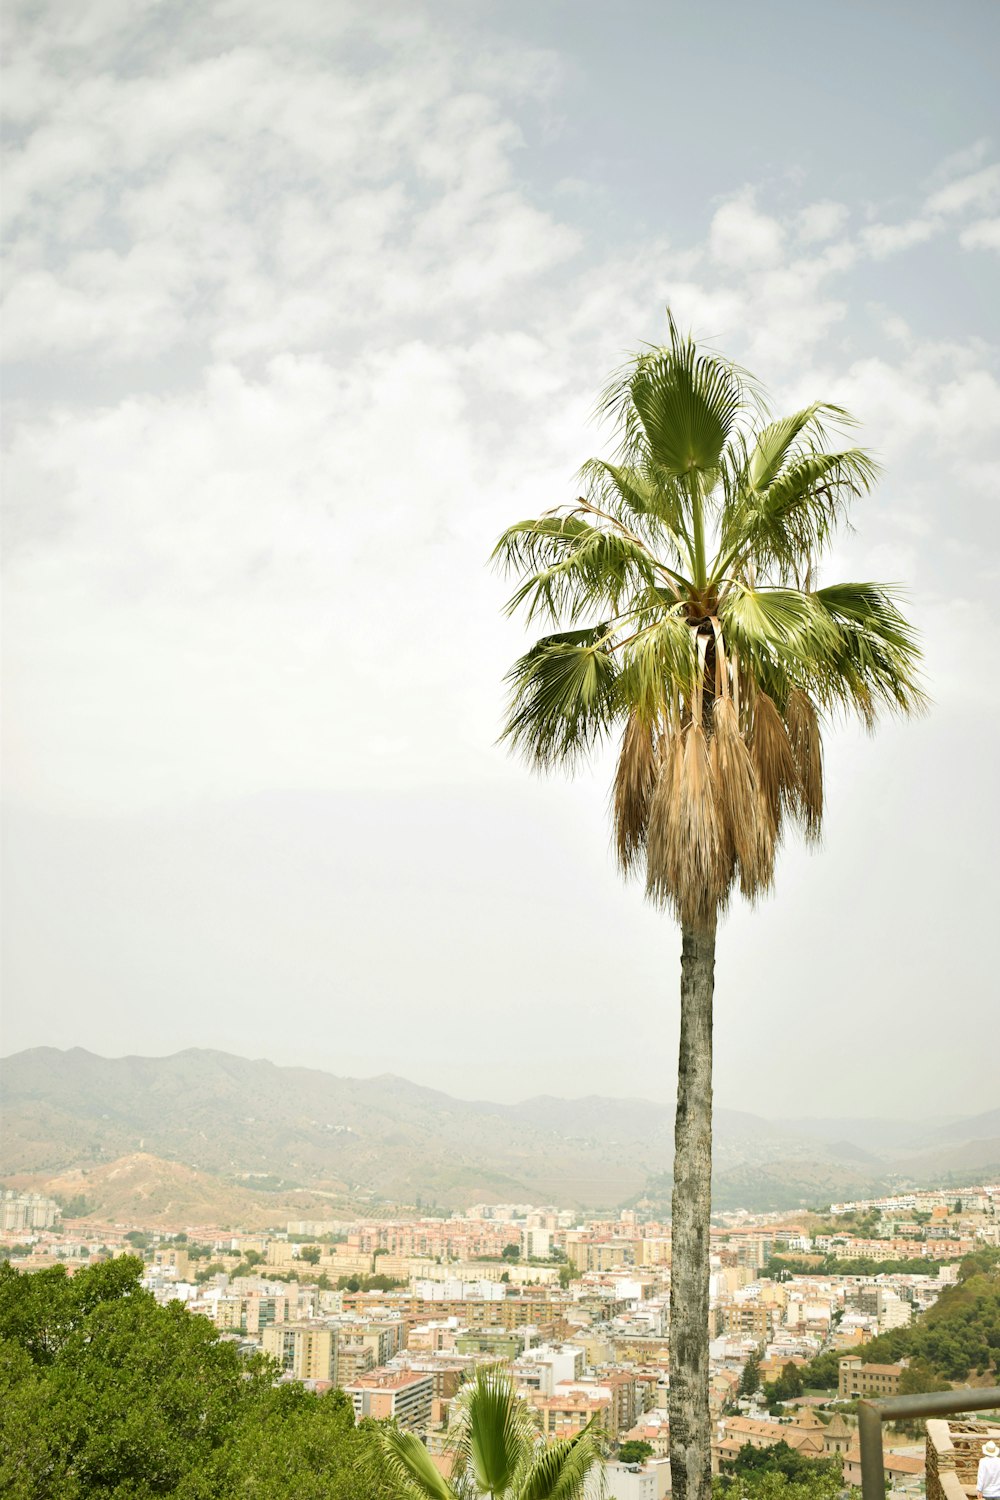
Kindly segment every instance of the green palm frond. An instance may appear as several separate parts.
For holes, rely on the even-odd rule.
[[[749,488],[758,492],[768,488],[798,449],[798,440],[804,433],[817,442],[825,445],[826,435],[822,421],[823,416],[831,418],[841,427],[854,426],[854,421],[845,409],[817,402],[787,417],[769,424],[758,433],[750,449],[746,480]]]
[[[584,464],[579,475],[592,502],[622,522],[638,528],[650,543],[665,542],[671,547],[679,565],[691,567],[692,545],[687,528],[686,501],[683,489],[676,479],[648,464],[616,464],[600,459],[591,459]]]
[[[813,687],[818,701],[826,708],[857,712],[870,728],[882,710],[905,714],[923,711],[928,702],[920,680],[920,650],[916,632],[895,604],[891,587],[869,583],[844,583],[817,590],[813,596],[818,606],[837,627],[837,644],[828,660],[818,663]]]
[[[616,717],[618,669],[610,652],[607,625],[543,636],[512,668],[507,677],[511,690],[508,719],[501,737],[540,767],[571,760],[591,749],[608,732]]]
[[[678,699],[690,701],[694,694],[700,666],[695,635],[679,606],[674,605],[666,609],[661,605],[654,618],[615,646],[620,661],[617,694],[645,722],[650,724],[669,720]]]
[[[654,561],[642,544],[618,532],[588,527],[568,546],[560,544],[559,557],[525,578],[507,603],[508,615],[525,605],[528,621],[541,616],[556,624],[560,619],[572,621],[605,609],[617,613],[621,599],[643,585],[651,586],[655,576]]]
[[[593,528],[585,519],[563,508],[558,512],[514,524],[501,535],[491,555],[491,562],[504,574],[519,573],[540,568],[558,560],[566,551],[588,537]]]
[[[719,559],[712,573],[718,582],[751,564],[759,570],[773,569],[784,578],[798,579],[813,565],[838,527],[846,522],[848,504],[868,491],[879,471],[874,460],[860,448],[833,453],[816,451],[800,454],[762,490],[746,487],[728,501],[724,511]]]
[[[555,1441],[537,1455],[517,1491],[517,1500],[581,1500],[588,1478],[602,1460],[595,1435],[589,1425],[574,1438]]]
[[[459,1412],[456,1424],[456,1472],[459,1476],[470,1474],[480,1490],[500,1500],[509,1494],[519,1474],[523,1472],[536,1435],[526,1404],[517,1398],[510,1370],[501,1364],[479,1368],[473,1381],[460,1394]]]
[[[669,313],[670,344],[642,352],[612,381],[601,400],[599,411],[615,420],[622,433],[622,449],[629,461],[648,462],[671,478],[715,475],[740,413],[748,402],[743,375],[733,363],[713,354],[700,353],[692,340],[682,336]]]
[[[762,654],[812,658],[818,652],[824,654],[835,647],[836,631],[828,612],[818,605],[814,595],[794,589],[773,587],[752,588],[735,583],[719,606],[719,615],[728,642],[748,661]]]
[[[380,1429],[379,1436],[385,1466],[391,1478],[400,1488],[401,1500],[455,1500],[455,1493],[435,1467],[424,1445],[414,1433],[390,1425]]]

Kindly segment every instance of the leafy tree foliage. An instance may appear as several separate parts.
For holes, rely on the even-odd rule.
[[[379,1273],[360,1277],[355,1275],[338,1277],[337,1289],[350,1292],[387,1291],[406,1286],[406,1282]]]
[[[627,1464],[643,1464],[654,1452],[653,1446],[646,1441],[633,1439],[624,1441],[620,1444],[617,1457],[620,1462]]]
[[[24,1275],[0,1265],[0,1493],[12,1500],[83,1500],[83,1496],[138,1500],[164,1495],[186,1500],[293,1500],[396,1500],[384,1476],[376,1432],[370,1423],[355,1427],[352,1408],[341,1391],[318,1397],[300,1387],[275,1386],[274,1363],[261,1356],[243,1359],[233,1342],[220,1339],[212,1323],[175,1303],[162,1307],[140,1287],[142,1261],[129,1257],[87,1267],[70,1279],[61,1267]]]
[[[764,1385],[764,1394],[769,1406],[785,1402],[803,1394],[803,1378],[798,1366],[789,1361],[783,1368],[777,1380]]]
[[[721,1469],[724,1476],[773,1473],[783,1475],[787,1480],[834,1479],[839,1487],[842,1477],[842,1466],[839,1459],[812,1459],[799,1453],[783,1441],[759,1449],[748,1443],[743,1445],[734,1459],[722,1461]]]
[[[977,1273],[944,1290],[938,1300],[919,1320],[905,1328],[889,1330],[864,1347],[865,1358],[873,1362],[893,1362],[903,1358],[919,1361],[938,1376],[951,1381],[963,1381],[973,1374],[986,1375],[1000,1365],[1000,1268],[990,1273]]]
[[[906,1359],[912,1364],[904,1394],[944,1388],[940,1382],[964,1381],[973,1373],[984,1376],[1000,1369],[1000,1252],[986,1248],[965,1259],[958,1284],[945,1288],[936,1303],[908,1327],[889,1330],[862,1347],[861,1353],[866,1362],[891,1363]],[[837,1385],[840,1352],[830,1350],[810,1362],[802,1372],[805,1386],[825,1389]],[[935,1377],[937,1385],[925,1383]]]
[[[726,1471],[712,1482],[713,1500],[841,1500],[845,1493],[840,1460],[812,1460],[798,1455],[783,1442],[766,1449],[754,1449],[750,1444],[744,1445],[736,1459],[722,1465]],[[859,1490],[848,1492],[853,1497],[860,1497]]]
[[[739,1395],[749,1397],[753,1396],[760,1387],[760,1363],[758,1354],[755,1350],[748,1358],[741,1375],[739,1387]]]
[[[940,1377],[923,1361],[915,1361],[902,1371],[900,1383],[900,1395],[906,1395],[932,1393],[951,1389],[950,1383]]]

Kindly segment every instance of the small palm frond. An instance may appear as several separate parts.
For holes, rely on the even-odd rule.
[[[517,1492],[517,1500],[581,1500],[589,1477],[594,1469],[601,1465],[602,1458],[595,1435],[589,1425],[573,1439],[557,1440],[541,1451],[535,1458]]]
[[[515,523],[502,534],[493,550],[491,561],[504,576],[513,572],[521,574],[539,569],[559,560],[566,550],[573,547],[588,536],[593,529],[587,521],[567,509],[557,513]]]
[[[509,1369],[501,1364],[479,1368],[474,1380],[460,1393],[460,1403],[456,1426],[456,1473],[460,1476],[470,1472],[480,1490],[499,1498],[508,1494],[517,1478],[524,1470],[536,1436],[527,1406],[517,1397]]]
[[[920,651],[915,631],[895,605],[891,587],[869,583],[845,583],[817,590],[812,597],[836,628],[835,645],[825,660],[817,661],[812,692],[821,706],[858,712],[868,727],[873,726],[881,710],[906,714],[923,711],[928,702],[919,679]]]
[[[719,558],[713,573],[717,581],[737,573],[750,562],[759,570],[774,569],[780,577],[799,579],[813,565],[839,526],[846,524],[848,504],[868,491],[879,471],[873,459],[860,448],[831,453],[814,451],[801,454],[763,489],[746,487],[727,503],[723,518]]]
[[[395,1426],[386,1426],[379,1429],[378,1437],[385,1466],[393,1482],[400,1486],[400,1495],[408,1500],[455,1500],[455,1493],[444,1479],[433,1463],[424,1445],[414,1433],[402,1430]]]
[[[670,345],[642,352],[614,379],[601,400],[599,411],[612,418],[621,430],[626,461],[647,461],[672,479],[717,475],[728,442],[747,399],[745,381],[735,365],[719,356],[699,353],[692,339],[682,337],[669,313]]]
[[[629,637],[615,643],[612,649],[618,657],[620,675],[619,692],[622,699],[637,709],[650,724],[673,721],[678,695],[690,701],[695,695],[700,668],[695,635],[680,611],[672,607],[667,610],[661,602],[650,624],[643,624]]]
[[[632,526],[638,526],[652,542],[668,541],[677,561],[683,565],[691,566],[692,548],[686,513],[687,498],[676,480],[647,464],[617,464],[592,458],[583,465],[579,476],[586,488],[591,502]]]
[[[514,664],[507,676],[511,691],[507,722],[501,737],[540,768],[572,761],[592,748],[610,731],[618,711],[617,683],[618,671],[609,647],[607,625],[600,626],[541,637],[534,647]]]
[[[629,597],[637,587],[652,586],[654,579],[654,562],[641,543],[617,532],[588,527],[571,546],[563,547],[559,557],[524,579],[507,604],[508,615],[525,606],[528,621],[540,615],[550,621],[571,620],[606,609],[615,614],[623,597]]]
[[[802,656],[812,661],[818,652],[823,657],[835,648],[837,636],[836,628],[827,611],[818,606],[814,595],[788,588],[752,588],[735,582],[718,607],[729,650],[735,649],[746,664],[791,662]]]
[[[825,444],[826,435],[822,423],[823,415],[832,418],[841,427],[855,426],[854,419],[844,409],[827,404],[817,402],[787,417],[767,425],[756,436],[751,447],[745,480],[749,488],[759,492],[768,488],[791,457],[801,450],[798,441],[804,433],[813,441]]]

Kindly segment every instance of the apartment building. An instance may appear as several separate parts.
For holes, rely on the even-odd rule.
[[[432,1407],[434,1379],[429,1372],[380,1369],[374,1371],[343,1387],[353,1402],[356,1421],[369,1417],[376,1420],[394,1419],[402,1426],[412,1430],[423,1430],[429,1425]]]
[[[591,1420],[610,1433],[612,1422],[611,1410],[612,1402],[610,1395],[598,1397],[571,1393],[567,1394],[555,1394],[551,1397],[530,1397],[530,1403],[539,1415],[541,1430],[546,1441],[576,1436]]]
[[[46,1230],[52,1227],[59,1212],[58,1203],[39,1194],[19,1193],[13,1190],[4,1190],[0,1196],[0,1230],[18,1232],[29,1230]]]
[[[898,1395],[903,1366],[896,1364],[865,1364],[859,1356],[847,1356],[839,1361],[838,1394],[841,1399],[854,1399],[860,1397],[886,1398]]]
[[[284,1370],[301,1380],[321,1380],[339,1383],[338,1357],[338,1335],[335,1329],[313,1323],[276,1324],[263,1330],[260,1340],[263,1350],[278,1360]]]

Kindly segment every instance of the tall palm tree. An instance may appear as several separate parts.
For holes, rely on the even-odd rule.
[[[866,582],[816,587],[816,565],[853,501],[871,489],[877,466],[861,448],[832,446],[826,429],[850,426],[848,413],[820,402],[773,422],[751,377],[726,359],[697,349],[669,318],[669,343],[642,351],[613,379],[598,408],[617,430],[617,452],[583,465],[581,497],[503,533],[494,558],[519,581],[508,608],[553,626],[511,669],[506,740],[536,767],[571,766],[612,735],[620,736],[612,802],[616,853],[624,874],[642,873],[648,898],[675,914],[682,931],[680,1038],[672,1209],[670,1429],[673,1500],[709,1500],[708,1314],[714,961],[717,921],[737,887],[753,902],[771,887],[781,832],[791,822],[815,841],[823,813],[822,718],[854,712],[870,727],[883,710],[907,713],[921,706],[918,644],[889,587]]]
[[[380,1433],[385,1466],[407,1500],[468,1500],[486,1495],[492,1500],[580,1500],[588,1477],[602,1462],[596,1436],[589,1426],[575,1437],[543,1444],[524,1401],[517,1396],[509,1370],[503,1364],[480,1367],[474,1379],[459,1394],[450,1438],[454,1462],[452,1482],[444,1480],[417,1435],[391,1426]]]

